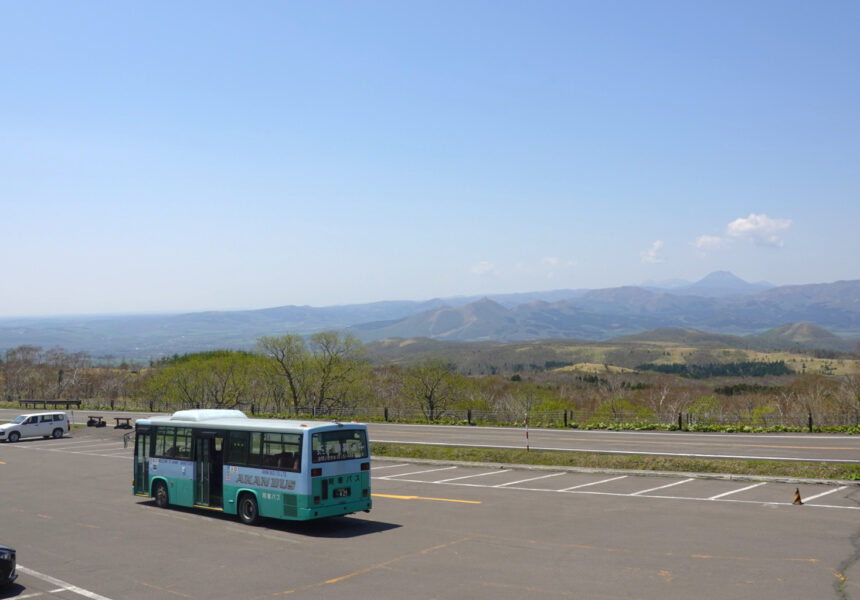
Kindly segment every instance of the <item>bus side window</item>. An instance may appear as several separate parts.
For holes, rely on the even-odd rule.
[[[227,456],[225,461],[227,464],[244,465],[248,463],[248,457],[249,433],[244,431],[229,431],[227,439]]]
[[[156,442],[153,456],[162,457],[168,458],[176,454],[171,455],[170,450],[176,446],[176,442],[175,438],[176,434],[176,428],[174,427],[159,426],[156,430]]]
[[[290,471],[296,472],[300,472],[301,460],[300,455],[289,452],[284,452],[279,460],[279,468]]]
[[[191,438],[191,428],[176,428],[176,440],[174,448],[175,448],[176,452],[175,456],[179,458],[190,459],[192,447]]]
[[[249,451],[248,456],[248,466],[261,466],[262,442],[262,434],[258,432],[252,432],[251,434]]]

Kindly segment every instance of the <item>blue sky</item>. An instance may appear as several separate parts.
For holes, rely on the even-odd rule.
[[[678,278],[696,280],[715,270],[728,270],[747,280],[789,285],[860,278],[860,77],[860,4],[854,1],[802,2],[681,1],[505,2],[39,2],[0,2],[0,252],[6,259],[0,283],[0,316],[263,308],[291,304],[323,305],[570,288],[599,288]]]

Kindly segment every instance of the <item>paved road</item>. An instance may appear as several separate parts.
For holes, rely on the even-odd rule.
[[[821,434],[727,434],[680,432],[622,432],[543,429],[530,429],[528,433],[529,448],[590,452],[679,456],[749,458],[777,460],[808,460],[842,462],[860,462],[860,436]],[[527,440],[524,429],[504,428],[399,425],[398,424],[369,424],[371,439],[376,441],[520,448],[525,448]]]
[[[860,436],[825,434],[733,434],[678,432],[627,432],[539,429],[531,428],[527,434],[530,449],[545,449],[606,453],[733,458],[751,458],[773,460],[809,460],[831,462],[860,462]],[[369,430],[372,441],[524,448],[527,442],[525,430],[520,428],[408,425],[385,423],[370,423]],[[85,423],[89,414],[104,415],[112,427],[114,416],[148,417],[147,413],[124,413],[116,411],[85,411],[74,411],[74,423]],[[9,420],[22,411],[13,409],[0,409],[0,420]]]
[[[0,483],[3,493],[0,540],[19,549],[21,580],[0,598],[90,599],[95,600],[263,598],[402,598],[473,599],[572,598],[631,599],[747,598],[759,600],[801,598],[860,600],[860,485],[799,485],[805,505],[793,506],[794,484],[696,480],[680,477],[643,477],[593,474],[547,469],[497,468],[373,460],[373,512],[315,523],[266,522],[263,527],[246,527],[219,513],[175,509],[163,510],[131,494],[131,449],[123,447],[120,430],[84,428],[61,440],[38,439],[0,446]]]

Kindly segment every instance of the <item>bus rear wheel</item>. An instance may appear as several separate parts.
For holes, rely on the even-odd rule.
[[[255,497],[251,494],[246,493],[240,497],[238,507],[238,515],[241,522],[248,525],[253,525],[257,523],[259,518],[258,507]]]
[[[169,501],[168,490],[163,482],[159,481],[154,484],[153,495],[157,506],[161,508],[165,508],[169,505]]]

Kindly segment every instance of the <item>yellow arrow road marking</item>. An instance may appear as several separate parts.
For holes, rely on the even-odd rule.
[[[408,500],[424,500],[446,502],[473,504],[481,504],[481,501],[476,501],[455,499],[439,498],[427,497],[398,495],[378,494],[372,494],[373,497]]]

